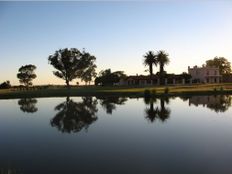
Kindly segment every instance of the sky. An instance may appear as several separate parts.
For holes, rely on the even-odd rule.
[[[45,84],[64,84],[63,80],[59,79],[53,75],[54,68],[48,64],[48,56],[52,54],[57,50],[63,48],[77,48],[82,51],[83,47],[88,52],[96,57],[97,71],[111,68],[112,71],[123,70],[127,75],[144,74],[148,74],[143,64],[143,57],[147,51],[151,50],[155,52],[159,50],[164,50],[169,54],[170,62],[165,68],[168,73],[177,73],[187,72],[188,66],[201,65],[207,60],[218,56],[222,56],[232,62],[232,1],[226,0],[211,1],[207,0],[203,1],[149,1],[145,2],[139,1],[119,2],[0,2],[0,83],[7,80],[13,85],[19,85],[16,75],[21,65],[32,64],[37,66],[36,72],[37,78],[32,82],[36,85]],[[158,71],[158,66],[154,71]],[[72,81],[75,84],[77,80]]]

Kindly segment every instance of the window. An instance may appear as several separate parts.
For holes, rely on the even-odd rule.
[[[217,75],[217,72],[216,69],[214,74]]]

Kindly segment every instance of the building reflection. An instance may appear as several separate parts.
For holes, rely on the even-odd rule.
[[[98,110],[97,107],[97,100],[92,97],[82,97],[82,101],[80,102],[75,102],[68,97],[67,97],[65,102],[61,103],[55,107],[55,110],[58,111],[58,112],[50,122],[50,123],[52,127],[56,127],[59,131],[67,133],[78,132],[82,130],[83,129],[87,130],[90,125],[97,120],[97,116],[96,114]]]
[[[125,104],[125,103],[127,100],[128,99],[124,97],[112,96],[108,96],[106,97],[97,97],[97,98],[100,102],[100,104],[106,112],[108,114],[112,114],[113,110],[117,109],[116,108],[116,105],[121,105]]]
[[[224,112],[228,110],[231,105],[231,96],[229,95],[217,95],[213,96],[214,95],[210,96],[193,96],[189,97],[189,106],[193,105],[197,106],[202,105],[204,107],[206,107],[218,113],[219,112]]]
[[[149,105],[149,107],[145,109],[145,118],[151,122],[153,122],[157,120],[164,122],[170,117],[171,110],[164,105],[169,103],[169,99],[168,97],[164,97],[157,99],[158,98],[149,97],[145,97],[144,100],[145,104]]]
[[[18,105],[20,106],[20,110],[27,113],[34,113],[38,111],[38,108],[36,107],[37,101],[35,98],[23,98],[18,101]]]

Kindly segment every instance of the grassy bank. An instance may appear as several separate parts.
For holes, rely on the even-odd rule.
[[[157,86],[147,87],[149,86],[143,87],[134,87],[118,86],[110,87],[92,86],[74,87],[67,89],[64,87],[58,87],[52,86],[46,87],[38,87],[30,88],[29,90],[16,88],[0,90],[0,99],[22,98],[29,97],[51,97],[74,96],[99,96],[108,95],[131,96],[143,96],[145,90],[148,90],[154,95],[160,96],[163,95],[177,96],[182,95],[205,95],[228,94],[232,94],[232,83],[227,83],[225,84],[208,84],[192,85],[170,86]]]

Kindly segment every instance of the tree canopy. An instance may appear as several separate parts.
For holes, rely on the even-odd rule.
[[[215,57],[214,59],[210,59],[206,61],[206,66],[213,67],[218,67],[219,69],[219,71],[221,75],[226,74],[230,74],[231,72],[231,64],[226,58],[222,57]]]
[[[168,64],[170,61],[168,53],[164,52],[166,51],[160,50],[159,52],[158,50],[156,54],[155,55],[153,51],[148,51],[144,56],[143,64],[146,66],[149,66],[149,71],[150,75],[153,75],[153,65],[157,66],[158,64],[159,66],[160,71],[155,74],[159,75],[160,79],[160,83],[163,84],[164,84],[164,76],[166,72],[164,70],[164,66]]]
[[[157,52],[156,57],[158,63],[160,67],[160,72],[159,70],[160,74],[163,74],[164,72],[164,66],[168,64],[170,61],[169,57],[167,56],[169,56],[168,53],[164,52],[166,51],[161,50]]]
[[[97,67],[95,63],[96,58],[88,53],[84,52],[83,55],[83,59],[85,60],[87,67],[88,68],[83,69],[82,73],[81,74],[81,80],[85,82],[86,84],[91,82],[96,76],[97,75],[96,70]]]
[[[35,71],[36,67],[37,66],[33,65],[29,64],[30,65],[21,66],[18,71],[17,78],[18,78],[20,83],[26,85],[24,86],[28,86],[27,87],[32,85],[32,80],[36,78],[37,77],[34,71]]]
[[[49,64],[50,64],[58,71],[54,71],[53,74],[59,78],[64,79],[66,83],[66,84],[69,88],[69,82],[70,82],[74,79],[79,78],[87,82],[91,81],[93,76],[95,75],[95,70],[96,66],[95,64],[96,58],[85,51],[81,52],[78,49],[74,48],[64,48],[66,49],[61,49],[57,51],[52,55],[51,54],[48,58]]]
[[[110,86],[114,84],[114,83],[118,83],[120,80],[121,79],[126,77],[126,76],[123,71],[119,71],[111,72],[111,69],[108,69],[104,70],[100,72],[98,77],[96,77],[95,81],[95,85],[99,85],[108,86],[108,85]]]
[[[158,64],[156,57],[156,56],[153,51],[149,51],[143,56],[144,58],[143,63],[145,66],[149,66],[149,71],[150,75],[153,75],[153,65],[157,66],[157,62]]]

